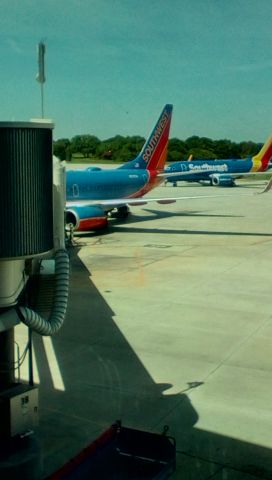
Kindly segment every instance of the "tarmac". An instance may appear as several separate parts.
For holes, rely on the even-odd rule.
[[[148,196],[215,195],[219,197],[180,201],[170,205],[149,204],[140,208],[134,206],[127,220],[112,219],[106,232],[75,235],[73,246],[69,247],[71,272],[69,305],[64,325],[58,334],[51,338],[34,335],[34,381],[39,387],[39,411],[40,423],[37,432],[42,444],[45,478],[82,450],[118,419],[124,426],[160,433],[166,424],[177,443],[177,469],[171,479],[196,480],[243,480],[272,479],[272,280],[271,276],[272,258],[272,193],[257,195],[259,185],[255,182],[248,186],[244,183],[232,189],[180,183],[178,187],[162,186]],[[16,340],[22,352],[27,340],[27,328],[20,324],[16,329]],[[21,379],[27,379],[27,361],[20,369]]]

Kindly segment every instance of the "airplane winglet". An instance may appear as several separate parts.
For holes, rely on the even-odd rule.
[[[270,179],[265,187],[261,192],[257,192],[257,194],[261,194],[266,193],[271,190],[272,186],[272,177],[271,175]]]

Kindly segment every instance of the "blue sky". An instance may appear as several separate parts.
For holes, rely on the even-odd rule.
[[[34,79],[38,71],[37,45],[41,39],[46,43],[45,66],[46,70],[45,97],[45,115],[55,122],[54,139],[89,133],[95,135],[102,140],[118,134],[147,136],[158,117],[165,103],[173,103],[174,107],[170,136],[185,139],[192,135],[204,136],[216,139],[227,138],[234,141],[252,140],[263,143],[272,131],[272,0],[51,0],[1,0],[0,35],[1,121],[22,120],[39,117],[41,113],[40,84]]]

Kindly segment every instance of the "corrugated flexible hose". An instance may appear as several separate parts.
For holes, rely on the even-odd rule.
[[[52,308],[50,316],[47,320],[36,312],[29,308],[22,306],[19,307],[20,317],[25,324],[39,334],[45,336],[51,336],[58,332],[64,323],[68,301],[69,281],[69,258],[68,253],[65,249],[61,249],[56,252],[55,259],[55,289]]]

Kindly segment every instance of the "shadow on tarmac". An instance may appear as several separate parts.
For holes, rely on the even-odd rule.
[[[55,354],[63,381],[64,387],[56,387],[41,337],[34,334],[34,349],[40,380],[39,392],[40,404],[40,433],[44,454],[45,476],[56,470],[96,438],[116,420],[121,419],[123,425],[145,430],[162,432],[165,423],[169,425],[169,434],[177,439],[178,469],[175,478],[194,479],[207,479],[216,474],[216,480],[243,478],[234,470],[246,472],[261,478],[272,479],[272,469],[271,452],[259,446],[198,429],[196,425],[199,416],[190,401],[188,394],[192,388],[202,388],[200,379],[188,379],[188,389],[177,394],[165,394],[171,384],[156,384],[114,321],[114,313],[91,280],[91,275],[77,255],[78,249],[74,248],[70,250],[71,273],[70,296],[66,320],[60,333],[52,338]]]
[[[165,218],[179,216],[188,216],[207,217],[211,218],[215,217],[232,218],[243,218],[243,216],[231,214],[232,215],[222,214],[223,215],[206,214],[196,211],[180,212],[168,212],[152,209],[144,209],[144,210],[153,214],[150,216],[136,216],[131,214],[126,220],[123,226],[124,221],[114,219],[109,222],[109,232],[111,233],[115,231],[121,232],[123,231],[129,233],[161,233],[166,234],[199,235],[246,236],[250,236],[271,237],[271,234],[258,232],[244,232],[222,231],[200,230],[174,229],[161,228],[147,229],[133,226],[129,227],[126,226],[134,223],[154,220],[161,218]],[[106,230],[103,234],[107,234]]]
[[[185,216],[194,216],[214,218],[242,218],[242,216],[241,215],[229,214],[209,214],[211,213],[206,214],[201,211],[196,210],[184,211],[184,210],[177,212],[171,212],[158,210],[149,208],[147,209],[142,208],[142,210],[152,213],[152,216],[149,217],[149,220],[152,220],[154,217],[157,218],[180,217]],[[133,222],[135,217],[136,217],[136,221],[142,221],[143,217],[145,220],[145,217],[132,214],[130,218],[128,220],[131,218]]]
[[[198,217],[221,218],[242,218],[242,215],[226,214],[217,214],[203,213],[203,211],[193,210],[189,210],[187,211],[183,209],[177,212],[171,211],[167,211],[159,210],[148,208],[142,208],[143,211],[150,213],[150,215],[138,215],[134,213],[130,212],[129,216],[125,220],[119,219],[110,219],[110,225],[113,224],[124,223],[124,220],[127,224],[131,223],[149,221],[166,218],[179,217]]]
[[[251,237],[249,236],[258,237],[266,237],[271,238],[271,234],[267,233],[249,232],[244,232],[222,231],[200,230],[191,230],[159,229],[148,229],[136,227],[129,228],[116,226],[111,230],[111,234],[114,231],[130,233],[151,233],[170,234],[193,235],[201,235],[228,236]]]
[[[183,216],[188,216],[224,218],[244,218],[240,215],[229,215],[225,214],[219,215],[198,213],[198,211],[178,212],[167,212],[159,210],[143,209],[147,212],[151,212],[151,215],[145,215],[145,216],[130,214],[128,218],[124,219],[117,219],[113,218],[109,219],[109,224],[106,229],[97,231],[81,232],[75,232],[74,236],[76,244],[83,238],[97,237],[102,238],[105,236],[114,232],[139,233],[152,233],[169,234],[192,235],[206,235],[229,236],[243,236],[248,237],[252,236],[261,237],[271,237],[271,233],[253,232],[218,231],[204,230],[172,229],[162,228],[147,228],[134,226],[135,223],[142,223],[146,221],[156,220],[162,218],[178,217]]]

